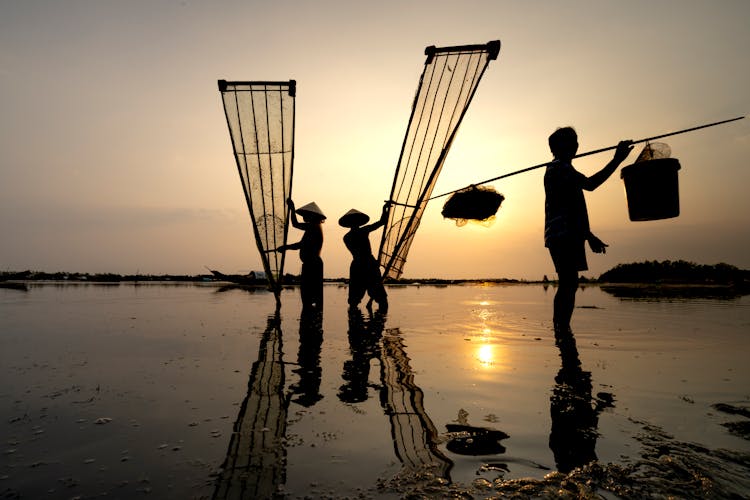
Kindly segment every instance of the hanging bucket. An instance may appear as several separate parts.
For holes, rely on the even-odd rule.
[[[625,187],[630,221],[642,221],[657,220],[677,217],[680,211],[679,206],[678,173],[680,166],[679,161],[674,158],[662,158],[638,162],[622,168],[621,174]]]

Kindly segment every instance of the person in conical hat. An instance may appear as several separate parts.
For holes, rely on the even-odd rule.
[[[315,202],[311,202],[297,209],[296,213],[304,217],[313,218],[319,218],[324,221],[326,218],[319,206]],[[294,206],[291,202],[290,208]],[[293,207],[292,210],[294,212]]]
[[[339,218],[339,223],[342,227],[349,228],[358,227],[363,225],[370,221],[370,217],[369,216],[355,209],[351,209],[345,214]]]
[[[288,202],[292,226],[305,232],[299,242],[280,246],[275,251],[282,252],[289,250],[299,250],[302,263],[300,279],[300,286],[303,309],[312,307],[323,308],[323,262],[320,255],[323,243],[322,223],[325,221],[326,217],[318,205],[314,202],[309,203],[295,210],[294,202],[290,198]],[[298,222],[297,213],[303,218],[303,222]]]
[[[350,229],[343,237],[345,245],[352,255],[353,259],[350,268],[350,274],[348,294],[349,308],[357,308],[366,293],[369,295],[368,310],[373,300],[378,303],[379,310],[384,313],[388,307],[387,297],[378,263],[373,255],[369,238],[370,233],[384,225],[387,220],[390,202],[385,202],[380,219],[373,224],[365,225],[371,219],[367,215],[355,209],[351,209],[339,219],[339,225]]]

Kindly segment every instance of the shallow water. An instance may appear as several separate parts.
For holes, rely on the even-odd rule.
[[[749,297],[654,296],[636,297],[590,286],[580,291],[573,321],[574,337],[555,339],[550,320],[554,289],[535,285],[394,286],[388,289],[391,306],[387,316],[348,315],[345,286],[326,285],[323,315],[301,315],[298,290],[284,289],[279,317],[271,293],[205,284],[147,284],[31,284],[27,292],[0,288],[0,491],[8,498],[138,497],[149,494],[156,498],[310,498],[493,497],[497,496],[623,498],[662,497],[725,498],[750,497],[750,422]]]

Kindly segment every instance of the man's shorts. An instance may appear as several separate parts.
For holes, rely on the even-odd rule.
[[[582,271],[588,270],[585,248],[585,240],[575,240],[556,243],[549,246],[549,251],[551,256],[557,273],[560,274],[561,272]]]

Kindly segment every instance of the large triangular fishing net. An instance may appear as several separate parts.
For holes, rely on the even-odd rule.
[[[285,253],[272,252],[286,243],[288,228],[288,211],[287,200],[291,197],[294,151],[295,104],[296,84],[294,80],[283,82],[228,82],[220,79],[219,85],[236,161],[253,226],[256,241],[270,285],[278,297],[283,271]]]
[[[475,93],[480,80],[490,61],[497,58],[500,47],[499,40],[485,44],[443,48],[429,47],[425,50],[427,57],[414,101],[395,175],[390,197],[392,203],[380,244],[378,260],[383,269],[383,278],[400,278],[406,258],[418,226],[458,128]]]

